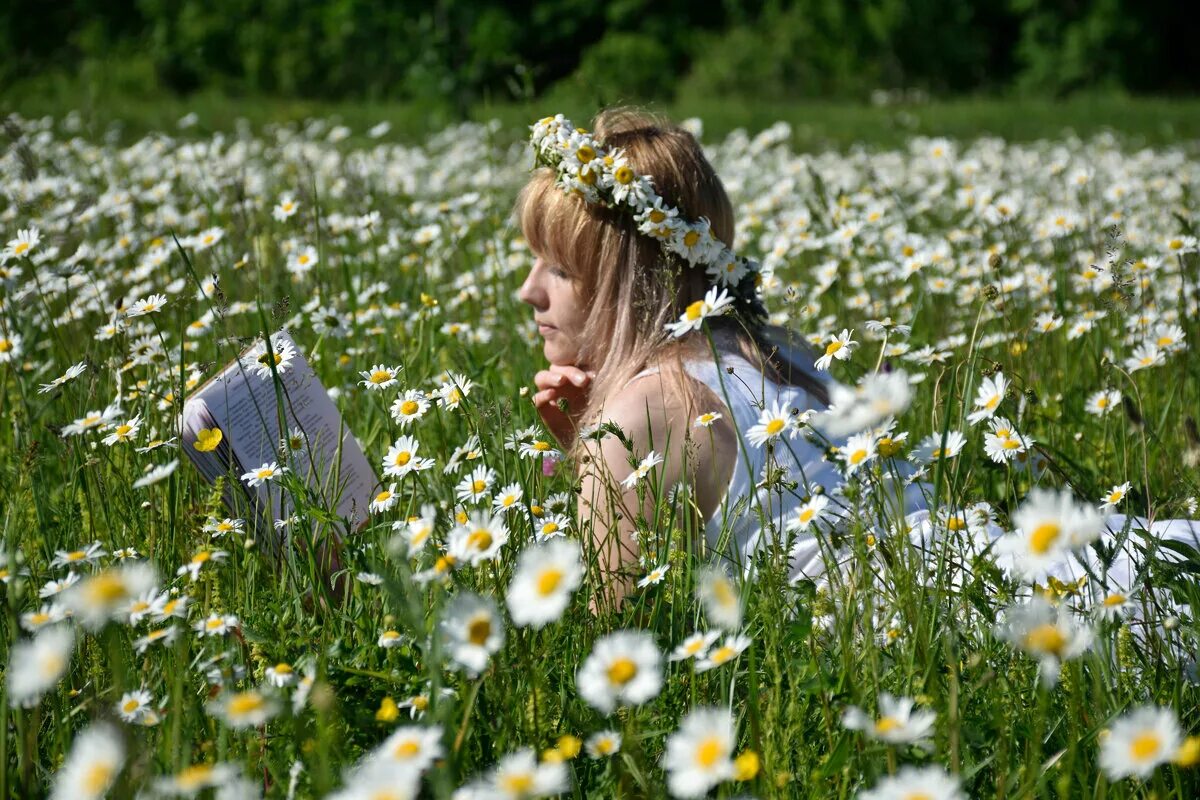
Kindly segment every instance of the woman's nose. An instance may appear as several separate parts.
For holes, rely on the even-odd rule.
[[[537,310],[544,310],[548,304],[548,300],[545,290],[541,285],[540,278],[541,271],[539,262],[535,262],[534,266],[520,287],[518,293],[518,299],[532,306]]]

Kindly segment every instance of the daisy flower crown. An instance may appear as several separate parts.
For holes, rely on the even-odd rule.
[[[544,118],[531,126],[530,142],[535,152],[535,166],[546,166],[556,170],[558,186],[566,193],[574,193],[589,202],[630,213],[637,224],[639,232],[658,241],[666,260],[679,259],[691,268],[703,267],[713,283],[705,297],[690,304],[678,321],[665,327],[678,338],[691,330],[698,330],[705,319],[733,311],[754,331],[766,323],[767,315],[758,293],[760,267],[757,261],[738,256],[712,233],[710,220],[689,221],[678,208],[669,205],[656,193],[651,175],[637,175],[620,149],[609,150],[590,133],[559,114]]]

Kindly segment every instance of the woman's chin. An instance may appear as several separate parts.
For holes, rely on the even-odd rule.
[[[546,341],[543,347],[543,353],[546,359],[551,365],[567,366],[574,366],[577,359],[577,353],[572,350],[568,350]]]

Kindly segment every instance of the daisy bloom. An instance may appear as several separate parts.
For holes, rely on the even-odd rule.
[[[844,446],[838,449],[844,461],[846,478],[850,477],[862,467],[878,456],[876,438],[873,432],[868,431],[850,437]]]
[[[1045,575],[1049,569],[1062,562],[1066,553],[1089,543],[1099,537],[1104,527],[1104,519],[1098,511],[1088,506],[1076,504],[1069,491],[1056,492],[1035,487],[1012,517],[1016,529],[999,540],[996,549],[998,553],[1012,554],[1014,561],[1014,571],[1026,578],[1037,579]]]
[[[1065,603],[1056,609],[1042,595],[1035,595],[1030,601],[1009,606],[1005,611],[1005,621],[998,629],[998,635],[1039,661],[1041,680],[1051,687],[1057,682],[1061,665],[1065,660],[1079,656],[1090,648],[1093,638],[1091,628],[1076,618]]]
[[[1183,743],[1183,737],[1175,712],[1170,709],[1144,705],[1124,715],[1111,725],[1107,737],[1102,739],[1098,763],[1112,781],[1132,776],[1144,779],[1149,777],[1158,766],[1173,760]]]
[[[698,659],[696,666],[697,672],[704,672],[722,666],[740,655],[752,642],[750,638],[741,634],[727,638],[723,643]]]
[[[99,541],[94,542],[82,548],[70,551],[55,551],[55,556],[50,563],[51,567],[67,566],[73,568],[80,564],[91,564],[108,554]]]
[[[431,403],[421,390],[411,389],[406,391],[391,404],[390,412],[394,421],[403,428],[421,418],[429,410]]]
[[[485,511],[476,511],[470,513],[465,524],[460,524],[450,531],[447,541],[447,551],[457,562],[465,562],[475,566],[482,562],[494,559],[500,548],[508,541],[509,531],[502,519]]]
[[[218,697],[208,705],[209,713],[219,717],[231,728],[236,729],[259,726],[271,719],[280,709],[274,698],[256,689],[251,689],[240,692],[230,692]]]
[[[1018,432],[1010,421],[1002,417],[994,417],[989,422],[989,432],[984,436],[985,446],[985,452],[992,461],[1003,464],[1026,452],[1034,443],[1033,439]]]
[[[620,751],[622,742],[621,734],[610,729],[592,734],[585,743],[585,750],[590,758],[597,759],[606,758],[614,755]]]
[[[81,361],[67,369],[64,374],[54,379],[49,384],[42,384],[38,390],[38,394],[44,394],[72,380],[86,370],[87,365],[86,361]],[[0,349],[3,349],[3,339],[0,339]]]
[[[993,376],[985,377],[978,389],[974,403],[975,409],[968,417],[969,424],[974,425],[981,421],[992,417],[1002,401],[1009,384],[1003,373],[997,373]]]
[[[153,701],[150,693],[143,689],[124,693],[116,705],[116,710],[119,716],[126,722],[135,723],[139,722],[150,708]]]
[[[0,363],[14,363],[23,354],[23,338],[18,334],[9,334],[7,335],[0,335]],[[51,389],[54,385],[48,385]]]
[[[519,627],[529,626],[538,629],[559,619],[570,602],[572,594],[580,585],[584,572],[579,544],[572,539],[558,538],[539,545],[531,546],[522,551],[506,596],[506,601],[513,623]]]
[[[717,567],[708,567],[700,572],[697,579],[696,592],[708,618],[714,624],[728,631],[740,630],[742,624],[743,604],[737,586],[725,571]]]
[[[1121,484],[1113,486],[1105,495],[1099,507],[1099,511],[1106,512],[1111,511],[1124,500],[1131,487],[1131,483],[1127,481]]]
[[[438,405],[443,408],[452,410],[458,408],[464,398],[468,396],[474,385],[472,381],[462,374],[450,373],[449,379],[440,386],[437,391],[438,399]]]
[[[887,692],[879,695],[879,718],[873,718],[857,706],[848,707],[842,716],[842,725],[848,729],[862,731],[871,738],[894,744],[916,743],[931,738],[936,713],[925,710],[913,711],[914,700],[904,697],[897,698]]]
[[[835,438],[864,431],[904,412],[912,402],[912,384],[907,373],[898,369],[892,372],[867,374],[855,387],[848,387],[835,381],[828,386],[830,401],[829,406],[818,418],[818,424],[827,436]]]
[[[711,411],[703,413],[696,417],[693,423],[693,427],[711,427],[717,421],[724,417],[720,412]]]
[[[106,796],[121,770],[125,759],[125,751],[122,735],[111,723],[96,721],[75,737],[64,764],[55,775],[49,800],[98,800]]]
[[[288,467],[282,467],[275,461],[269,463],[265,463],[258,468],[244,473],[240,478],[251,487],[256,487],[275,480],[282,474],[288,471]]]
[[[8,700],[11,706],[31,707],[37,704],[43,694],[53,688],[65,672],[74,649],[75,639],[73,629],[65,625],[56,625],[43,630],[31,639],[18,640],[11,645],[6,670]]]
[[[503,757],[493,770],[476,796],[492,798],[499,800],[523,800],[558,795],[568,790],[570,783],[566,765],[559,761],[544,761],[539,763],[533,749],[523,749]]]
[[[691,302],[677,322],[669,323],[665,326],[674,338],[679,338],[691,331],[699,330],[706,319],[724,314],[733,305],[733,300],[726,289],[713,286],[707,292],[704,299]]]
[[[848,329],[844,329],[841,333],[835,336],[831,336],[823,355],[818,358],[814,365],[817,370],[822,371],[827,370],[834,359],[847,361],[858,343],[851,338],[852,335]]]
[[[1116,390],[1102,390],[1096,392],[1089,396],[1085,404],[1085,408],[1088,413],[1098,416],[1104,416],[1121,403],[1121,393]]]
[[[792,417],[791,410],[778,402],[772,406],[764,408],[760,413],[758,421],[746,433],[747,440],[753,445],[761,446],[768,441],[776,440],[788,429]]]
[[[385,630],[378,638],[377,643],[380,647],[387,649],[399,646],[404,643],[405,639],[403,635],[394,629]]]
[[[70,587],[63,595],[63,604],[84,627],[94,630],[100,629],[111,619],[118,619],[127,615],[130,602],[155,590],[158,584],[157,572],[149,563],[132,561],[122,563],[91,576]]]
[[[605,714],[610,714],[619,706],[638,705],[656,696],[662,687],[661,655],[651,635],[643,631],[622,630],[612,633],[598,640],[577,674],[576,681],[579,694],[589,705]]]
[[[961,790],[959,780],[951,775],[947,774],[943,768],[937,766],[915,767],[904,765],[896,775],[883,778],[873,788],[857,795],[860,800],[928,800],[966,800],[966,796]]]
[[[469,475],[464,477],[456,487],[456,498],[463,503],[475,502],[485,498],[496,478],[496,471],[484,465],[478,465]]]
[[[239,619],[233,615],[222,615],[214,613],[196,623],[194,629],[202,636],[217,636],[225,634],[239,625]]]
[[[501,513],[521,508],[521,501],[523,497],[523,490],[519,483],[512,483],[499,490],[493,501],[492,506],[493,510]]]
[[[629,476],[628,476],[621,481],[622,486],[627,489],[631,489],[648,475],[654,467],[662,464],[664,460],[663,456],[654,451],[650,451]]]
[[[805,531],[811,525],[822,517],[822,513],[829,503],[828,497],[824,495],[812,495],[810,499],[796,510],[785,526],[788,531]]]
[[[359,373],[363,379],[359,384],[371,391],[381,391],[397,384],[397,375],[400,368],[377,364],[370,369]]]
[[[369,505],[369,510],[374,513],[386,511],[394,507],[398,501],[398,497],[396,493],[397,484],[393,482],[379,491],[372,500]]]
[[[420,443],[410,435],[402,435],[392,444],[383,460],[383,475],[399,478],[403,477],[411,472],[426,469],[433,466],[433,460],[417,457],[417,451]]]
[[[465,592],[454,595],[443,613],[440,628],[445,636],[448,650],[455,665],[474,677],[486,668],[491,655],[501,647],[505,638],[503,623],[492,600],[475,594]]]
[[[306,245],[288,254],[285,267],[292,275],[304,275],[310,271],[318,264],[320,259],[316,248],[310,245]]]
[[[159,312],[167,304],[167,299],[165,295],[159,294],[154,294],[147,297],[134,301],[126,312],[126,316],[131,317],[141,316]]]
[[[300,204],[296,202],[291,194],[285,194],[280,199],[279,203],[273,208],[272,215],[276,221],[282,222],[293,216],[298,210]]]
[[[690,658],[703,658],[711,646],[720,636],[720,630],[715,631],[699,632],[693,634],[684,639],[674,650],[669,657],[668,661],[678,661]]]
[[[534,524],[535,532],[535,537],[538,542],[543,542],[555,537],[563,537],[570,525],[570,519],[564,515],[556,514],[546,514]]]
[[[186,767],[175,775],[157,779],[153,784],[157,793],[169,796],[179,796],[194,797],[206,788],[219,787],[230,783],[238,774],[238,768],[231,764],[199,763]]]
[[[912,457],[915,461],[932,462],[937,460],[954,458],[961,452],[966,442],[966,438],[960,431],[953,430],[946,432],[945,436],[939,432],[932,433],[923,440],[913,452]]]
[[[289,686],[296,682],[297,676],[292,666],[285,662],[280,662],[275,665],[265,670],[265,676],[267,680],[273,687],[282,688]]]
[[[442,732],[439,728],[414,725],[401,725],[367,757],[367,761],[413,771],[418,774],[429,768],[439,758],[443,756]]]
[[[670,567],[669,562],[660,565],[652,569],[642,578],[637,583],[637,588],[644,588],[650,585],[655,585],[661,583]]]
[[[715,708],[697,708],[683,718],[678,729],[667,738],[662,766],[668,775],[668,789],[674,798],[697,798],[705,796],[712,788],[734,776],[733,752],[735,744],[735,732],[732,718],[727,710]]]
[[[281,374],[290,370],[296,356],[296,349],[291,342],[281,337],[273,336],[270,343],[270,353],[266,341],[260,341],[242,361],[244,368],[252,372],[261,379],[269,381],[275,372]],[[274,373],[272,369],[272,362],[274,366]]]
[[[7,258],[28,257],[41,241],[40,232],[35,226],[28,229],[19,229],[16,238],[9,240],[5,250],[0,254]]]

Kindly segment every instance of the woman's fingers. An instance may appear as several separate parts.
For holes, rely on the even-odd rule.
[[[576,386],[581,388],[587,385],[591,380],[594,373],[590,373],[572,365],[551,365],[549,371],[562,377]]]

